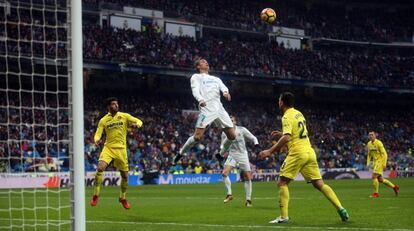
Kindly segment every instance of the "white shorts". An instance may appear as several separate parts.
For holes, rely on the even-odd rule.
[[[205,128],[211,124],[213,123],[217,126],[221,128],[223,128],[234,127],[230,117],[229,115],[224,108],[222,108],[215,112],[208,112],[200,111],[196,124],[196,128]]]
[[[243,171],[251,171],[250,164],[250,163],[247,157],[244,157],[228,155],[227,159],[224,165],[226,166],[236,167],[237,164],[239,164],[239,168]]]

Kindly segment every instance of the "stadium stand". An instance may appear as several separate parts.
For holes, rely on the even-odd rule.
[[[348,168],[364,169],[366,161],[365,145],[368,131],[375,127],[385,142],[388,151],[389,167],[405,169],[414,169],[414,160],[412,147],[414,143],[414,137],[411,131],[414,125],[411,119],[414,112],[411,108],[407,111],[402,108],[378,111],[376,107],[357,106],[348,111],[348,106],[339,104],[335,106],[331,105],[307,105],[299,106],[307,118],[309,133],[319,159],[320,168]],[[183,117],[182,110],[195,109],[194,105],[183,96],[172,100],[168,95],[141,96],[137,95],[133,97],[120,97],[121,109],[137,116],[143,120],[145,124],[142,130],[131,131],[128,140],[130,168],[142,171],[155,169],[163,172],[174,171],[171,160],[185,140],[185,137],[193,131],[196,117]],[[6,153],[12,153],[11,160],[11,166],[7,166],[7,161],[0,165],[2,171],[20,172],[25,171],[51,171],[59,165],[63,168],[67,167],[66,158],[67,149],[63,144],[61,151],[51,144],[45,147],[34,142],[27,142],[17,143],[13,142],[8,146],[3,143],[0,148],[0,156],[7,159]],[[275,104],[271,101],[255,100],[232,102],[229,106],[231,113],[239,116],[240,124],[247,127],[258,137],[262,147],[268,146],[270,141],[269,132],[280,127],[276,120],[281,118]],[[92,171],[96,169],[100,149],[93,144],[93,137],[96,127],[96,123],[105,112],[102,102],[102,98],[106,93],[89,92],[85,99],[85,164],[87,170]],[[204,141],[192,149],[191,154],[184,158],[180,166],[187,172],[193,172],[198,161],[203,168],[203,172],[220,169],[213,156],[219,149],[219,130],[212,128],[207,133]],[[46,139],[55,140],[57,135],[67,132],[64,128],[57,130],[49,130],[46,138],[44,128],[38,127],[33,134],[29,128],[21,130],[21,136],[31,141],[32,137],[41,141]],[[276,159],[261,160],[257,158],[257,151],[250,145],[251,163],[258,169],[279,169],[284,156],[280,156]],[[58,119],[62,121],[67,120],[67,115],[57,115],[50,113],[50,122]],[[8,119],[0,114],[1,121],[14,121],[13,113],[19,113],[15,110]],[[19,129],[11,129],[10,137],[19,137]],[[27,111],[30,115],[22,123],[30,123],[31,111]],[[7,134],[5,127],[1,127],[1,134]],[[52,159],[58,156],[59,151],[61,160]],[[21,154],[25,162],[20,163]],[[17,158],[13,162],[14,154]]]
[[[189,71],[198,56],[208,59],[215,73],[221,74],[269,79],[303,80],[307,81],[410,89],[414,88],[414,49],[316,45],[313,49],[295,50],[272,41],[248,41],[242,39],[206,36],[195,39],[187,37],[176,37],[161,33],[157,25],[144,25],[144,32],[100,26],[95,22],[86,20],[84,27],[84,58],[87,63],[121,63]],[[305,105],[302,110],[310,121],[309,128],[322,168],[351,167],[363,169],[365,161],[364,147],[367,131],[377,125],[389,151],[390,166],[401,168],[414,168],[414,163],[411,147],[414,143],[412,132],[413,123],[410,119],[414,111],[401,109],[379,111],[374,107],[361,107],[357,112],[349,110],[343,105],[327,110],[322,106],[310,107]],[[409,41],[412,35],[413,18],[409,13],[412,6],[395,13],[394,8],[385,12],[372,10],[357,3],[340,3],[323,5],[318,1],[307,6],[298,1],[281,2],[280,25],[303,28],[309,36],[351,40],[387,42],[396,41]],[[151,95],[121,98],[123,109],[141,117],[146,124],[142,131],[132,131],[129,139],[130,161],[131,167],[139,169],[154,169],[165,172],[172,171],[171,159],[194,126],[194,118],[183,119],[181,109],[195,109],[191,102],[165,99]],[[250,9],[262,9],[269,1],[237,1],[231,0],[219,1],[215,7],[205,7],[206,1],[175,0],[171,1],[159,0],[144,1],[110,0],[105,1],[83,0],[85,9],[95,11],[115,4],[118,8],[127,5],[163,10],[167,16],[208,25],[262,32],[269,30]],[[9,42],[0,42],[0,53],[4,54],[7,43],[9,55],[29,53],[32,48],[35,54],[54,57],[56,53],[63,57],[67,53],[65,44],[56,42],[57,38],[65,40],[66,32],[60,28],[56,29],[21,23],[19,27],[15,22],[31,21],[23,11],[18,18],[16,11],[12,9],[9,15],[0,15],[0,19],[8,23],[1,24],[0,35],[8,34]],[[67,148],[63,143],[59,151],[55,145],[40,145],[35,142],[0,142],[0,171],[49,171],[59,168],[67,169]],[[273,103],[264,103],[260,101],[239,102],[238,107],[232,106],[231,111],[241,117],[241,123],[253,131],[261,141],[268,140],[268,134],[263,132],[279,126],[275,121],[276,110]],[[87,91],[85,125],[86,143],[85,147],[86,169],[93,171],[96,167],[99,150],[91,141],[98,118],[103,115],[103,109],[93,105],[100,105],[100,94]],[[195,147],[191,155],[183,159],[181,167],[190,173],[199,162],[205,171],[217,169],[218,165],[213,156],[218,150],[217,130],[212,129],[206,136],[205,142]],[[2,140],[6,140],[7,136],[29,140],[57,140],[57,136],[67,133],[67,127],[52,129],[45,134],[45,127],[31,129],[25,128],[21,131],[17,128],[0,126]],[[6,111],[0,111],[0,120],[4,123],[31,123],[32,113],[36,116],[36,111],[22,111],[23,121],[16,121],[18,110],[10,110],[10,117],[6,118]],[[257,159],[255,150],[251,150],[253,163],[258,169],[278,168],[282,160],[269,159],[264,161]],[[50,112],[47,123],[68,121],[68,115]],[[40,20],[53,20],[51,16],[33,15]],[[50,30],[46,39],[39,30]],[[34,98],[33,102],[41,107],[42,100]],[[20,102],[12,99],[8,104],[17,106]],[[317,12],[321,10],[331,13],[322,16]],[[1,104],[6,107],[5,97],[0,97]],[[398,8],[404,6],[402,2],[393,6]],[[260,120],[248,120],[259,115]],[[4,62],[0,62],[0,68],[4,68]],[[23,155],[25,162],[18,161]],[[234,5],[238,8],[229,11]],[[42,124],[47,121],[35,121]],[[10,166],[6,160],[10,158]]]
[[[244,1],[226,0],[217,2],[213,5],[206,1],[178,0],[169,1],[163,0],[142,1],[120,0],[107,0],[103,1],[93,0],[84,0],[83,3],[85,7],[97,10],[106,7],[111,9],[122,8],[122,6],[131,6],[164,11],[167,17],[182,18],[188,21],[195,22],[206,25],[234,28],[253,31],[266,31],[271,28],[260,22],[257,12],[266,7],[273,7],[278,13],[278,25],[297,28],[305,29],[307,35],[315,37],[324,37],[348,40],[378,42],[402,41],[407,42],[412,41],[413,30],[412,26],[414,23],[411,13],[413,9],[412,5],[399,1],[392,5],[369,1],[363,3],[356,1],[338,1],[334,2],[322,1],[305,2],[301,1],[270,1],[266,0],[256,1]]]

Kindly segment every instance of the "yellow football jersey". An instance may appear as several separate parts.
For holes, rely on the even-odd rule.
[[[101,139],[103,131],[105,131],[106,137],[105,146],[113,148],[126,148],[126,140],[128,125],[131,123],[133,123],[140,127],[144,124],[140,119],[134,117],[127,113],[118,112],[113,116],[109,113],[104,116],[104,117],[100,119],[97,130],[94,137],[95,142]]]
[[[310,141],[308,135],[305,118],[301,112],[293,108],[288,108],[290,109],[286,110],[282,118],[282,130],[283,134],[290,134],[290,140],[287,145],[288,147],[288,155],[295,154],[299,154],[305,151],[312,149]]]
[[[368,166],[371,160],[372,158],[374,162],[381,162],[385,164],[387,161],[387,153],[382,142],[380,140],[376,139],[372,142],[373,141],[369,141],[367,144],[368,153],[367,160],[367,164]]]

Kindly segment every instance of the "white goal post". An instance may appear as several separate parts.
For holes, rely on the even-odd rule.
[[[82,231],[86,230],[85,219],[84,125],[82,37],[82,0],[0,0],[0,230],[71,230]]]
[[[84,231],[86,227],[85,224],[85,208],[84,161],[84,125],[83,80],[83,54],[82,50],[83,46],[82,35],[82,0],[70,0],[70,4],[68,17],[68,21],[70,25],[69,30],[70,48],[70,68],[68,68],[69,73],[70,105],[72,109],[72,119],[71,123],[72,127],[71,131],[72,149],[72,160],[71,177],[73,178],[72,197],[72,230],[77,231]]]

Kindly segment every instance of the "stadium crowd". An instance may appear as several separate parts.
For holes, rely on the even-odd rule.
[[[395,52],[370,52],[366,49],[352,48],[348,50],[334,49],[306,49],[298,50],[290,49],[289,44],[280,44],[268,41],[244,41],[205,36],[196,40],[186,37],[173,37],[159,32],[157,25],[151,25],[143,32],[103,27],[93,24],[84,25],[84,61],[109,61],[145,65],[156,65],[171,68],[191,68],[194,59],[201,56],[209,60],[215,71],[239,75],[275,77],[285,79],[293,79],[362,85],[413,88],[414,84],[414,56],[413,51]],[[32,26],[29,12],[23,12],[19,15],[12,9],[12,13],[7,16],[7,23],[0,25],[0,36],[9,36],[7,42],[0,42],[0,54],[12,55],[27,60],[24,56],[33,53],[36,60],[41,60],[45,57],[58,60],[65,60],[67,55],[66,44],[66,35],[64,27],[64,14],[42,18],[39,12],[34,13],[33,17],[40,18]],[[43,28],[43,20],[49,25],[56,25],[56,19],[59,23],[57,28],[47,26]],[[23,23],[17,24],[18,19]],[[5,60],[0,66],[5,65]]]
[[[176,68],[192,68],[196,57],[206,57],[215,72],[247,75],[253,78],[270,77],[363,85],[414,88],[414,56],[412,51],[399,52],[379,51],[371,52],[366,49],[334,49],[328,48],[296,50],[290,49],[288,45],[265,41],[244,41],[206,36],[196,40],[186,37],[175,37],[160,33],[156,25],[146,27],[144,32],[103,27],[88,23],[84,28],[84,61],[106,61]],[[389,152],[389,165],[404,168],[414,168],[412,149],[414,143],[412,115],[413,111],[394,109],[380,111],[367,107],[348,109],[340,106],[327,109],[319,105],[315,107],[306,106],[301,108],[308,119],[311,138],[319,156],[319,163],[322,168],[351,167],[364,169],[365,160],[364,144],[367,140],[366,134],[371,129],[377,129]],[[182,109],[194,109],[194,105],[187,100],[159,99],[155,97],[129,97],[121,99],[121,109],[142,118],[145,125],[142,130],[132,131],[128,139],[131,169],[150,170],[169,172],[182,169],[186,171],[208,171],[220,168],[213,157],[219,147],[219,129],[210,129],[203,142],[195,147],[190,155],[182,160],[181,164],[175,167],[171,166],[171,158],[175,155],[187,136],[192,133],[196,117],[183,115]],[[0,91],[0,172],[43,171],[68,170],[68,109],[54,110],[43,103],[43,95],[26,101],[25,96],[7,97]],[[407,40],[412,34],[413,17],[409,14],[411,5],[405,10],[382,12],[380,17],[374,10],[360,9],[347,10],[346,7],[310,5],[305,7],[302,3],[293,1],[281,3],[279,20],[282,25],[304,28],[311,36],[374,41]],[[21,61],[44,60],[47,56],[51,60],[66,59],[67,53],[66,49],[65,14],[33,9],[31,15],[24,6],[17,14],[16,8],[12,7],[9,14],[0,14],[0,35],[1,39],[0,46],[0,73],[16,73],[32,66]],[[207,1],[173,0],[130,1],[126,0],[84,0],[84,5],[98,8],[109,3],[118,7],[129,5],[165,10],[166,15],[179,17],[209,25],[231,27],[248,30],[268,30],[256,14],[269,3],[262,1],[238,1],[230,0],[218,1],[211,7]],[[263,148],[269,145],[269,129],[280,127],[274,116],[277,112],[273,103],[246,101],[229,105],[230,111],[240,117],[240,123],[250,129],[259,139]],[[100,98],[89,93],[85,100],[85,161],[87,170],[95,170],[99,154],[99,148],[93,144],[92,139],[98,119],[104,114]],[[284,155],[264,160],[257,159],[257,150],[251,150],[251,163],[258,169],[279,168]],[[61,102],[61,107],[67,107],[67,102]],[[322,9],[329,14],[318,14]],[[260,120],[249,120],[258,116]]]
[[[83,6],[92,9],[106,8],[122,10],[122,6],[130,6],[161,10],[168,17],[182,18],[188,21],[200,23],[206,25],[241,29],[252,31],[269,31],[271,27],[261,23],[258,15],[262,9],[269,7],[274,8],[278,14],[277,25],[305,29],[306,34],[315,37],[323,37],[348,40],[380,42],[403,41],[407,42],[412,41],[414,20],[411,16],[414,6],[409,4],[401,5],[396,4],[391,5],[374,3],[359,4],[351,2],[316,1],[312,2],[294,1],[245,1],[228,0],[218,1],[213,4],[207,1],[195,0],[159,0],[143,1],[121,0],[83,0]],[[392,7],[398,7],[397,11]]]
[[[388,152],[388,168],[414,169],[413,145],[414,141],[412,116],[414,112],[398,109],[378,111],[374,108],[357,106],[350,110],[346,106],[336,105],[334,109],[329,106],[308,106],[300,107],[306,118],[311,141],[317,153],[320,168],[355,168],[360,170],[365,169],[366,159],[365,145],[368,139],[366,134],[372,129],[377,131]],[[221,169],[213,155],[219,151],[220,131],[217,127],[209,129],[204,140],[193,148],[188,156],[184,157],[179,165],[172,167],[172,157],[176,154],[188,135],[192,134],[196,117],[191,111],[195,109],[194,104],[186,98],[155,96],[124,97],[120,97],[120,109],[138,117],[144,121],[144,128],[137,130],[131,130],[128,138],[128,153],[130,169],[138,171],[179,172],[207,172]],[[32,115],[30,111],[25,113],[21,121],[23,125],[19,126],[19,110],[10,110],[8,119],[4,110],[0,114],[1,125],[0,150],[0,170],[13,172],[28,171],[44,171],[67,170],[68,165],[67,142],[68,137],[67,114],[64,110],[60,113],[46,113],[40,109]],[[273,102],[265,102],[257,100],[244,100],[226,105],[230,113],[238,116],[240,125],[247,127],[258,138],[262,149],[271,145],[270,134],[271,130],[280,129],[280,115]],[[106,113],[102,104],[102,97],[95,94],[87,94],[85,98],[85,166],[87,171],[94,171],[97,166],[100,150],[92,141],[97,122]],[[251,163],[254,169],[279,169],[285,155],[280,155],[264,160],[257,158],[258,150],[248,144]],[[34,117],[37,126],[31,126]],[[182,110],[191,110],[187,114]],[[9,126],[3,125],[8,120]],[[49,125],[43,126],[47,120]],[[56,126],[58,120],[61,124]],[[16,141],[22,139],[27,141]]]
[[[34,94],[34,98],[30,97],[30,93],[22,93],[20,98],[19,94],[10,93],[8,98],[4,91],[0,91],[0,99],[0,172],[9,171],[13,172],[54,171],[60,170],[67,171],[69,164],[68,151],[69,137],[69,127],[67,101],[65,96],[57,100],[58,95],[49,94],[46,105],[43,94]],[[56,106],[59,101],[59,108]]]
[[[343,83],[364,85],[412,88],[414,84],[414,57],[412,51],[405,55],[394,53],[390,54],[386,52],[370,54],[358,48],[344,52],[340,50],[297,50],[289,49],[286,44],[264,41],[252,42],[222,39],[213,37],[200,39],[196,41],[191,38],[163,35],[152,29],[142,32],[113,28],[102,28],[98,26],[89,26],[84,28],[84,55],[86,60],[94,60],[120,62],[135,64],[154,65],[165,66],[171,68],[192,68],[193,60],[200,56],[208,60],[215,71],[254,76],[261,76],[276,77],[284,79],[297,79],[335,83]]]

